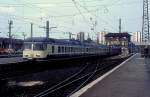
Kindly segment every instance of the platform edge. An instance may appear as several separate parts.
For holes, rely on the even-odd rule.
[[[102,80],[115,71],[122,66],[127,62],[133,58],[133,57],[137,55],[137,53],[133,55],[123,62],[114,68],[103,75],[97,79],[87,85],[75,93],[70,96],[71,97],[79,97],[80,96],[93,86]]]

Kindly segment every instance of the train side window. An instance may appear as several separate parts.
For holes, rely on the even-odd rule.
[[[78,47],[76,47],[76,52],[78,52]]]
[[[74,52],[74,47],[72,47],[72,52]]]
[[[74,52],[76,52],[76,47],[74,47]]]
[[[76,46],[75,52],[78,52],[78,48]]]
[[[54,51],[55,47],[53,45],[52,47],[52,53],[54,53]]]
[[[67,52],[70,52],[70,47],[68,47]]]
[[[71,52],[71,47],[68,47],[68,52]]]
[[[65,47],[65,52],[67,52],[67,47]]]
[[[76,52],[76,47],[73,47],[73,52]]]
[[[73,47],[71,47],[71,52],[73,52]]]
[[[73,47],[73,52],[75,52],[75,47]]]
[[[47,50],[47,44],[43,44],[43,50]]]
[[[76,47],[74,47],[74,52],[76,52]]]
[[[58,53],[62,52],[61,51],[60,45],[58,48]]]
[[[62,47],[62,52],[64,52],[64,47]]]
[[[80,52],[82,52],[82,48],[80,48]]]
[[[76,48],[76,52],[78,52],[79,51],[77,46]]]
[[[66,52],[69,52],[69,47],[66,47]]]
[[[0,48],[2,48],[2,43],[0,43]]]

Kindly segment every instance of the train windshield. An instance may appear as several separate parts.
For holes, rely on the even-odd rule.
[[[46,50],[47,46],[46,48],[46,44],[42,44],[38,43],[39,44],[34,44],[33,46],[33,50]]]
[[[24,49],[30,49],[28,50],[32,49],[32,44],[30,43],[25,43],[24,45]]]

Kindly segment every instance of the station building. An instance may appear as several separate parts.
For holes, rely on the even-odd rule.
[[[138,48],[135,46],[135,44],[131,42],[131,35],[126,32],[122,33],[109,33],[105,35],[106,45],[111,46],[118,46],[124,49],[128,49],[128,52],[131,53],[138,52]]]
[[[131,35],[126,32],[122,33],[109,33],[105,35],[105,37],[106,45],[110,45],[108,46],[114,45],[121,46],[128,47],[128,46],[131,41]]]

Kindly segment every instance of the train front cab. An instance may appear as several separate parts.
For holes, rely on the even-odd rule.
[[[38,59],[45,58],[47,55],[47,45],[46,44],[38,43],[26,43],[24,44],[23,57],[25,59]]]

